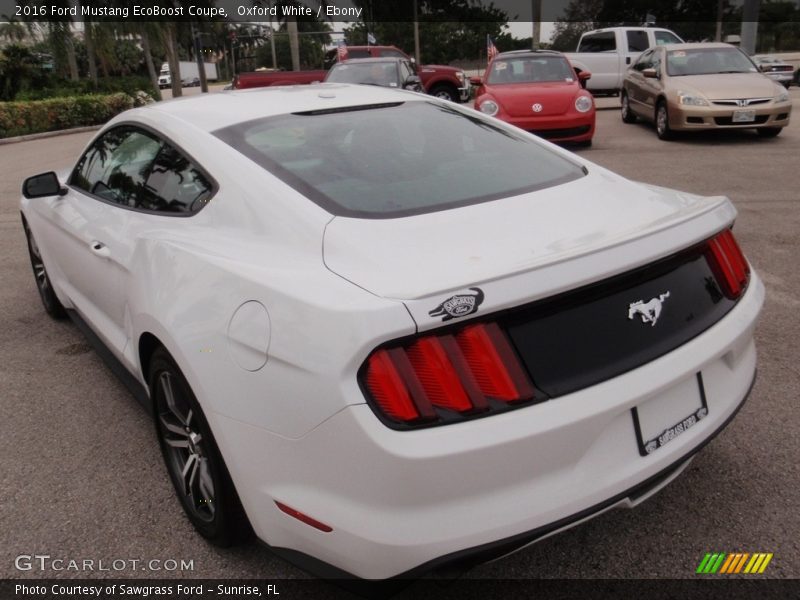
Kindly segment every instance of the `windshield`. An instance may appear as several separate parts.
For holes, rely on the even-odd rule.
[[[757,72],[757,68],[746,55],[736,48],[694,48],[696,49],[676,50],[667,52],[667,73],[672,76]]]
[[[560,81],[565,82],[571,82],[575,80],[575,75],[568,62],[563,56],[552,56],[542,55],[540,56],[525,56],[499,59],[493,62],[488,78],[488,83],[493,85],[502,84],[548,82]]]
[[[326,82],[364,84],[377,85],[385,87],[399,87],[398,80],[397,62],[394,61],[390,62],[380,62],[337,64],[330,70],[326,78]]]
[[[546,148],[525,133],[493,122],[473,111],[426,101],[410,101],[388,104],[332,109],[259,119],[239,124],[214,132],[216,136],[333,214],[369,218],[385,218],[424,213],[512,196],[574,180],[585,175],[582,167]]]

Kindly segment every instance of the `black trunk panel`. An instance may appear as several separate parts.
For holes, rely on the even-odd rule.
[[[549,397],[557,397],[599,383],[651,361],[682,345],[710,327],[732,309],[736,302],[723,296],[704,254],[705,244],[641,269],[507,313],[500,320],[500,324],[508,333],[536,386]],[[641,313],[628,318],[630,305],[640,300],[646,303],[668,292],[669,296],[663,299],[661,312],[655,324],[644,322]]]

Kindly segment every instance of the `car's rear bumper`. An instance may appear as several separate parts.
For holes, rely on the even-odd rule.
[[[748,107],[728,107],[715,105],[706,107],[681,107],[669,106],[670,129],[679,130],[722,129],[733,129],[767,127],[784,127],[789,124],[792,106],[791,101],[777,103],[771,102],[766,105],[759,105]],[[743,110],[752,110],[754,114],[754,122],[733,122],[734,113]]]
[[[290,439],[217,415],[214,425],[219,429],[242,501],[258,537],[294,558],[306,557],[314,571],[327,564],[336,572],[370,579],[414,574],[445,562],[485,559],[504,554],[612,507],[631,504],[659,488],[674,471],[727,424],[747,396],[755,374],[756,357],[752,334],[765,292],[755,273],[748,291],[730,313],[711,328],[674,351],[625,374],[555,400],[484,419],[415,431],[394,431],[383,426],[366,404],[353,405],[339,412],[300,439]],[[702,373],[709,414],[650,455],[640,455],[630,409],[667,406],[691,388],[697,373]],[[333,528],[327,534],[279,511],[277,500]]]

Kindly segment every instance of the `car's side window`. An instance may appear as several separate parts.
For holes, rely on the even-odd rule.
[[[70,180],[71,185],[109,202],[129,208],[164,213],[194,213],[201,209],[211,197],[213,185],[202,172],[176,149],[153,134],[133,126],[121,126],[108,131],[95,142],[78,162]]]
[[[584,35],[581,40],[578,52],[610,52],[616,50],[616,41],[614,32],[603,32],[605,33],[590,34]]]
[[[651,54],[651,58],[649,67],[655,69],[657,73],[661,71],[661,54],[660,49],[659,51],[655,51]]]
[[[653,55],[653,51],[651,50],[642,54],[639,58],[635,64],[633,68],[638,71],[641,71],[651,66],[651,62]]]
[[[413,73],[412,69],[407,61],[404,60],[399,62],[400,75],[401,83],[405,83],[407,80]]]
[[[149,172],[150,165],[161,148],[161,142],[153,136],[133,128],[122,127],[111,130],[97,140],[81,159],[76,168],[69,183],[107,201],[130,207],[135,207]]]
[[[649,45],[647,30],[628,30],[626,36],[627,34],[628,52],[642,52],[648,49]]]
[[[165,143],[153,164],[146,183],[146,193],[142,198],[142,203],[139,208],[161,212],[193,213],[199,211],[208,201],[212,194],[212,184],[200,169],[169,144]]]
[[[657,31],[654,32],[656,44],[659,45],[678,43],[681,43],[681,41],[678,37],[671,33],[666,31]]]

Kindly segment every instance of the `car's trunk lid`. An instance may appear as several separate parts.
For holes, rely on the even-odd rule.
[[[378,296],[403,300],[422,321],[440,321],[427,313],[457,291],[481,285],[483,292],[495,287],[498,291],[484,301],[487,310],[557,293],[640,265],[709,236],[734,220],[735,210],[723,197],[706,198],[664,190],[631,182],[596,167],[587,176],[570,183],[510,198],[404,218],[380,219],[334,218],[326,228],[323,244],[324,262],[331,271]],[[684,221],[695,221],[694,226],[675,228]],[[646,236],[653,236],[647,243],[635,242]],[[582,261],[583,268],[576,267],[576,261]]]

